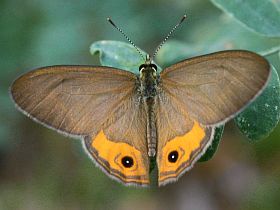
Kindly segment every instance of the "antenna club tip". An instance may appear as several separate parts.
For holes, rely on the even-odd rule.
[[[188,15],[184,14],[180,22],[181,23],[188,17],[186,16]]]
[[[115,27],[116,27],[116,26],[110,17],[107,17],[107,21],[112,25]]]

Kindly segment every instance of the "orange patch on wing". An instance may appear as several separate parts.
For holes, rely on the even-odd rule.
[[[117,142],[110,141],[105,135],[102,129],[98,134],[92,141],[91,145],[98,153],[98,155],[94,155],[99,164],[104,167],[107,172],[124,182],[131,182],[143,184],[148,184],[149,182],[148,178],[148,173],[144,165],[142,156],[140,152],[135,148],[127,143]],[[131,157],[133,160],[133,165],[130,167],[124,167],[122,163],[122,158],[127,156]]]
[[[205,136],[206,135],[204,129],[196,122],[194,122],[194,126],[189,132],[182,136],[178,136],[171,140],[167,142],[162,151],[162,154],[159,165],[159,183],[169,178],[176,178],[185,168],[189,166],[192,161],[193,155],[201,146],[201,143]],[[178,157],[176,162],[170,162],[168,159],[169,154],[174,151],[177,151]]]

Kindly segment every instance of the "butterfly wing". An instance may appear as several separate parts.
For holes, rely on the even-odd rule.
[[[203,154],[212,142],[215,128],[217,124],[225,122],[234,116],[259,94],[264,87],[270,74],[270,68],[268,62],[263,58],[257,54],[245,51],[226,51],[193,58],[178,63],[162,71],[160,75],[161,81],[161,90],[158,99],[158,104],[157,117],[157,123],[159,140],[158,145],[158,154],[157,159],[159,171],[159,186],[178,179],[184,172],[190,169],[193,165]]]
[[[189,113],[192,119],[199,121],[202,125],[212,125],[225,122],[233,117],[239,112],[262,91],[268,80],[270,73],[270,67],[268,62],[262,57],[254,53],[247,51],[239,51],[224,51],[188,59],[171,66],[161,72],[162,85],[162,89],[174,100],[181,104],[185,111]]]
[[[23,75],[16,80],[11,87],[11,96],[21,111],[33,119],[47,126],[67,135],[78,136],[84,138],[86,149],[93,158],[106,172],[122,182],[127,183],[146,184],[148,181],[148,175],[149,163],[146,156],[147,153],[145,145],[145,133],[140,133],[143,129],[140,121],[134,124],[136,116],[145,119],[140,102],[136,104],[136,76],[129,72],[107,67],[75,66],[53,66],[35,70]],[[121,155],[134,158],[133,161],[134,167],[126,168],[118,164],[122,163]]]
[[[105,173],[114,178],[116,178],[124,184],[145,186],[149,185],[149,159],[147,154],[146,133],[146,113],[143,104],[138,99],[137,95],[134,95],[121,106],[104,124],[103,130],[94,136],[89,136],[85,138],[84,144],[90,156],[104,169]]]
[[[169,95],[162,91],[158,96],[156,113],[158,136],[157,156],[158,172],[158,182],[159,186],[165,185],[165,184],[176,181],[179,177],[192,168],[195,162],[201,157],[212,142],[214,133],[214,127],[209,127],[203,126],[190,117],[189,113],[185,112],[183,108],[177,101],[173,100]]]

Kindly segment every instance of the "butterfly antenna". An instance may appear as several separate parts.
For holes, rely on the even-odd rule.
[[[169,38],[177,28],[177,27],[181,25],[181,24],[187,17],[186,13],[181,19],[172,29],[165,38],[158,46],[155,51],[152,57],[152,61],[153,59],[156,55],[163,45]]]
[[[122,29],[121,29],[117,26],[116,25],[111,19],[111,18],[108,17],[107,20],[110,24],[118,30],[128,41],[137,51],[140,55],[144,61],[146,60],[142,53],[141,52],[136,46],[128,37],[123,31]]]

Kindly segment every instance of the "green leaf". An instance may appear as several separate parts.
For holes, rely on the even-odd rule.
[[[211,0],[216,6],[224,11],[238,20],[244,25],[254,31],[269,37],[275,37],[280,36],[280,12],[276,5],[270,0]]]
[[[231,18],[223,16],[221,16],[219,24],[213,22],[210,26],[213,30],[212,34],[207,34],[207,36],[203,36],[199,30],[194,33],[196,43],[196,47],[200,50],[204,50],[204,52],[212,52],[220,50],[237,49],[246,49],[251,51],[258,52],[265,51],[275,47],[280,44],[280,38],[269,38],[253,32],[243,27]],[[205,24],[204,27],[208,27]]]
[[[157,60],[161,66],[166,67],[167,67],[175,63],[190,57],[192,57],[194,50],[192,45],[182,42],[174,40],[169,40],[171,41],[166,42],[158,53],[158,54],[156,57]]]
[[[202,162],[210,160],[214,155],[217,150],[218,146],[222,136],[224,129],[224,125],[222,125],[220,126],[215,128],[215,132],[213,141],[212,143],[208,148],[205,153],[199,160],[199,162]]]
[[[90,53],[93,55],[99,53],[101,65],[108,66],[130,71],[136,74],[140,73],[139,72],[139,66],[144,63],[143,59],[132,45],[123,42],[115,41],[107,41],[103,40],[103,41],[94,42],[91,46],[90,49]],[[140,50],[144,57],[147,53],[141,50]]]
[[[242,112],[237,116],[234,120],[236,124],[242,133],[247,136],[250,141],[253,142],[260,140],[268,136],[276,126],[279,121],[280,117],[280,84],[278,75],[274,67],[270,67],[272,68],[272,73],[269,81],[266,87],[261,95],[254,101]]]

